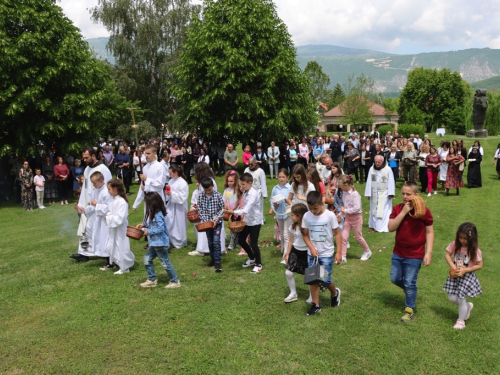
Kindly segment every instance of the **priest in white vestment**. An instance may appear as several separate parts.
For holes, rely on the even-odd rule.
[[[91,147],[86,147],[82,152],[82,160],[85,162],[87,166],[84,171],[84,179],[78,204],[74,207],[80,215],[80,221],[77,233],[77,235],[81,237],[78,249],[78,253],[72,255],[69,257],[79,261],[88,261],[90,256],[101,256],[106,257],[109,255],[103,255],[100,248],[96,254],[93,246],[94,242],[92,238],[93,232],[97,233],[92,226],[92,222],[87,225],[87,217],[85,211],[91,203],[95,189],[93,183],[92,185],[91,177],[94,172],[99,172],[103,175],[104,185],[104,190],[107,183],[112,177],[111,173],[107,167],[99,162],[96,157],[96,151]],[[106,240],[105,238],[103,245],[105,246]],[[83,242],[85,247],[81,246]]]
[[[388,226],[390,215],[392,211],[392,200],[395,195],[395,180],[391,169],[384,161],[383,156],[377,155],[374,160],[374,164],[369,171],[366,182],[365,195],[370,201],[370,209],[368,227],[373,229],[378,232],[389,232]]]

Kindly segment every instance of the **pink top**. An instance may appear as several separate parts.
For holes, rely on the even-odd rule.
[[[243,152],[242,156],[244,165],[248,165],[249,160],[252,156],[252,153],[250,152]]]
[[[309,149],[306,143],[306,145],[299,144],[299,152],[302,157],[307,158],[308,158],[309,154]]]
[[[452,257],[456,266],[461,267],[471,267],[482,261],[482,251],[478,248],[476,252],[476,261],[470,260],[468,255],[468,251],[467,247],[462,246],[459,253],[452,256],[455,249],[455,241],[453,241],[447,246],[446,250]]]
[[[65,164],[60,165],[58,164],[56,165],[54,165],[54,169],[55,179],[58,181],[63,181],[62,175],[63,176],[67,176],[70,174],[69,170]]]
[[[325,194],[326,193],[326,189],[324,184],[321,180],[319,183],[320,191],[321,195]]]
[[[361,196],[360,195],[357,191],[352,188],[348,191],[343,191],[342,194],[342,198],[344,205],[344,212],[347,214],[361,214],[362,212]]]
[[[35,175],[34,177],[35,191],[44,191],[44,186],[40,186],[37,184],[43,185],[45,181],[45,178],[41,175]]]

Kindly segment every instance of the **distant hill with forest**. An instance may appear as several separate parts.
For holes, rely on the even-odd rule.
[[[392,96],[403,88],[406,82],[408,72],[417,67],[440,69],[447,68],[460,73],[464,79],[475,87],[496,91],[500,89],[500,49],[483,48],[444,52],[436,52],[405,55],[392,54],[378,51],[359,49],[330,45],[307,45],[296,47],[297,53],[297,60],[303,70],[309,61],[315,61],[322,66],[324,72],[329,75],[331,82],[331,89],[337,83],[342,84],[346,82],[349,75],[358,75],[362,73],[372,78],[375,82],[376,90]],[[106,51],[107,37],[88,39],[86,40],[99,58],[107,60],[114,65],[114,57]]]

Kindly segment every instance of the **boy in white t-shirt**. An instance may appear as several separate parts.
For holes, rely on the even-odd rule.
[[[307,203],[310,210],[304,216],[302,222],[302,232],[304,241],[308,247],[308,263],[310,268],[317,259],[318,263],[324,267],[328,275],[326,280],[322,284],[331,291],[331,307],[336,307],[340,305],[340,289],[336,287],[331,277],[334,259],[334,251],[335,247],[333,241],[334,235],[338,250],[335,256],[335,263],[340,264],[342,259],[341,253],[342,243],[342,237],[335,214],[325,209],[322,200],[322,196],[320,192],[316,191],[310,191],[307,196]],[[313,301],[311,308],[307,313],[308,316],[313,315],[321,311],[319,303],[319,284],[309,286]]]
[[[35,170],[34,182],[36,194],[37,204],[40,209],[45,209],[45,207],[43,204],[44,196],[44,192],[45,178],[41,175],[41,171],[38,167]]]

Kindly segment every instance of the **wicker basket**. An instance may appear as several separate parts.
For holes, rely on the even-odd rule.
[[[205,232],[214,228],[215,227],[215,223],[212,221],[207,221],[209,222],[200,223],[195,225],[198,232]]]
[[[334,203],[334,199],[332,198],[326,198],[325,200],[325,204],[329,205],[333,205]]]
[[[228,224],[228,228],[234,233],[238,233],[242,231],[246,225],[246,222],[244,221],[234,221]]]
[[[224,214],[223,216],[223,220],[225,221],[229,221],[231,215],[227,214]]]
[[[142,230],[137,228],[133,226],[127,226],[127,234],[126,232],[127,237],[128,237],[135,240],[139,240],[143,237],[144,233]]]
[[[187,214],[187,218],[190,223],[199,223],[200,221],[200,217],[198,211],[199,210],[193,209],[195,210],[190,210]]]
[[[426,209],[424,200],[420,196],[416,195],[410,199],[410,201],[413,207],[413,209],[409,214],[412,218],[416,219],[420,219],[423,218],[426,212]]]

